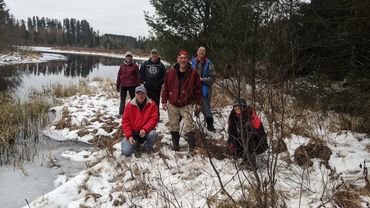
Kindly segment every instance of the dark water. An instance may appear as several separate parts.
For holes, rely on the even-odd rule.
[[[92,79],[96,77],[107,78],[115,80],[118,72],[119,66],[122,62],[122,59],[97,56],[79,55],[64,54],[69,59],[66,61],[52,61],[44,63],[23,64],[6,66],[0,66],[0,91],[7,91],[12,92],[15,96],[22,97],[27,96],[31,89],[31,88],[40,89],[44,86],[48,86],[59,83],[64,85],[77,84],[80,79],[88,78]],[[142,61],[135,60],[136,63],[140,65]]]

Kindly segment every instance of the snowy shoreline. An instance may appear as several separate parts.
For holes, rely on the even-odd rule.
[[[63,61],[67,60],[67,57],[63,55],[59,54],[44,53],[40,53],[40,55],[38,56],[29,56],[21,55],[17,52],[13,52],[13,53],[4,54],[0,54],[0,66],[13,65],[17,64],[34,63],[38,63],[47,62],[53,60],[59,60]]]
[[[115,58],[119,58],[123,59],[124,58],[124,54],[107,53],[103,52],[96,52],[82,51],[66,50],[54,49],[50,47],[37,47],[23,46],[19,48],[23,49],[21,50],[26,50],[38,52],[60,53],[67,54],[75,54],[86,55],[101,56]],[[150,56],[146,57],[136,56],[135,53],[133,58],[137,60],[147,60],[149,57]]]
[[[21,55],[17,52],[13,52],[5,54],[0,54],[0,66],[13,65],[17,64],[32,63],[39,63],[46,62],[54,60],[59,60],[63,61],[67,60],[67,57],[61,54],[75,54],[86,55],[99,56],[115,58],[119,58],[124,59],[124,54],[105,53],[101,52],[78,51],[70,50],[64,50],[54,49],[51,47],[45,47],[23,46],[18,46],[19,49],[27,51],[31,51],[40,53],[40,56],[31,55],[29,56]],[[134,56],[134,59],[139,60],[147,60],[149,57]]]
[[[179,207],[203,207],[209,205],[209,199],[225,199],[216,175],[209,162],[207,157],[199,152],[195,155],[189,157],[187,150],[187,144],[184,139],[180,139],[181,152],[175,152],[171,150],[171,137],[166,125],[168,121],[166,112],[161,110],[163,121],[158,124],[157,130],[163,137],[155,152],[151,154],[144,153],[141,158],[120,156],[120,143],[115,144],[113,153],[103,149],[95,152],[73,153],[77,156],[84,154],[83,158],[89,158],[87,168],[72,178],[66,178],[56,189],[32,202],[31,207],[76,207],[80,206],[93,207],[129,207],[135,205],[145,207],[165,207],[170,201],[175,201]],[[326,128],[317,132],[332,152],[328,162],[333,171],[325,167],[320,159],[312,159],[312,167],[302,167],[293,162],[293,154],[300,146],[308,144],[312,139],[298,135],[294,135],[284,139],[288,150],[279,156],[276,189],[286,197],[285,201],[288,207],[316,207],[323,202],[323,191],[330,193],[337,191],[336,187],[344,182],[351,184],[361,189],[366,185],[359,164],[363,163],[365,159],[370,158],[370,154],[367,148],[370,144],[370,140],[366,135],[353,133],[349,131],[329,132]],[[115,117],[119,103],[119,98],[110,96],[101,82],[90,82],[89,88],[94,89],[95,95],[78,95],[66,98],[64,104],[53,108],[59,115],[44,133],[57,140],[76,140],[86,142],[97,136],[104,137],[111,137],[119,130],[120,119]],[[213,162],[218,170],[226,190],[237,200],[245,193],[240,188],[247,185],[249,179],[254,177],[250,171],[244,170],[240,173],[235,167],[235,162],[230,156],[223,159],[213,158]],[[63,113],[63,109],[67,110],[71,118],[71,125],[84,127],[86,134],[78,134],[81,129],[69,128],[56,128]],[[219,130],[226,127],[226,122],[230,107],[218,110],[215,126]],[[210,140],[221,145],[225,143],[225,132],[214,133],[210,133]],[[364,208],[370,196],[360,195],[360,203]],[[110,124],[115,128],[107,128],[106,123]],[[65,155],[71,154],[66,151]]]

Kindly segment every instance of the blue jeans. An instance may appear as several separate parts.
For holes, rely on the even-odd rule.
[[[143,146],[144,150],[148,151],[153,150],[154,143],[156,142],[157,138],[157,133],[155,130],[151,130],[150,132],[145,135],[147,139],[143,144]],[[121,143],[122,154],[126,156],[131,156],[131,155],[135,150],[135,146],[130,144],[128,139],[126,138],[125,137]]]
[[[202,96],[201,101],[201,111],[203,114],[205,118],[209,118],[211,117],[212,119],[212,113],[211,109],[210,100],[209,96],[206,97]]]

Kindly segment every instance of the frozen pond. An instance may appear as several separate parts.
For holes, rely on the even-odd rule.
[[[54,184],[54,181],[58,178],[65,181],[65,177],[72,177],[82,170],[85,166],[85,162],[75,162],[61,156],[62,153],[66,151],[72,152],[93,151],[95,148],[89,145],[75,142],[60,142],[44,137],[41,142],[41,144],[37,147],[38,153],[34,160],[23,164],[23,172],[18,164],[16,166],[11,165],[0,167],[0,201],[1,207],[12,208],[19,208],[27,205],[26,201],[31,202],[43,194],[52,191],[59,184]],[[25,173],[28,174],[26,177]]]

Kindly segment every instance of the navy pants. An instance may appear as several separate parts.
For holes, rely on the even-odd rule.
[[[130,97],[132,100],[135,96],[135,90],[136,86],[132,86],[134,87],[121,87],[120,92],[120,98],[121,98],[120,100],[119,115],[122,115],[124,111],[126,99],[127,93],[128,90],[129,92]]]

